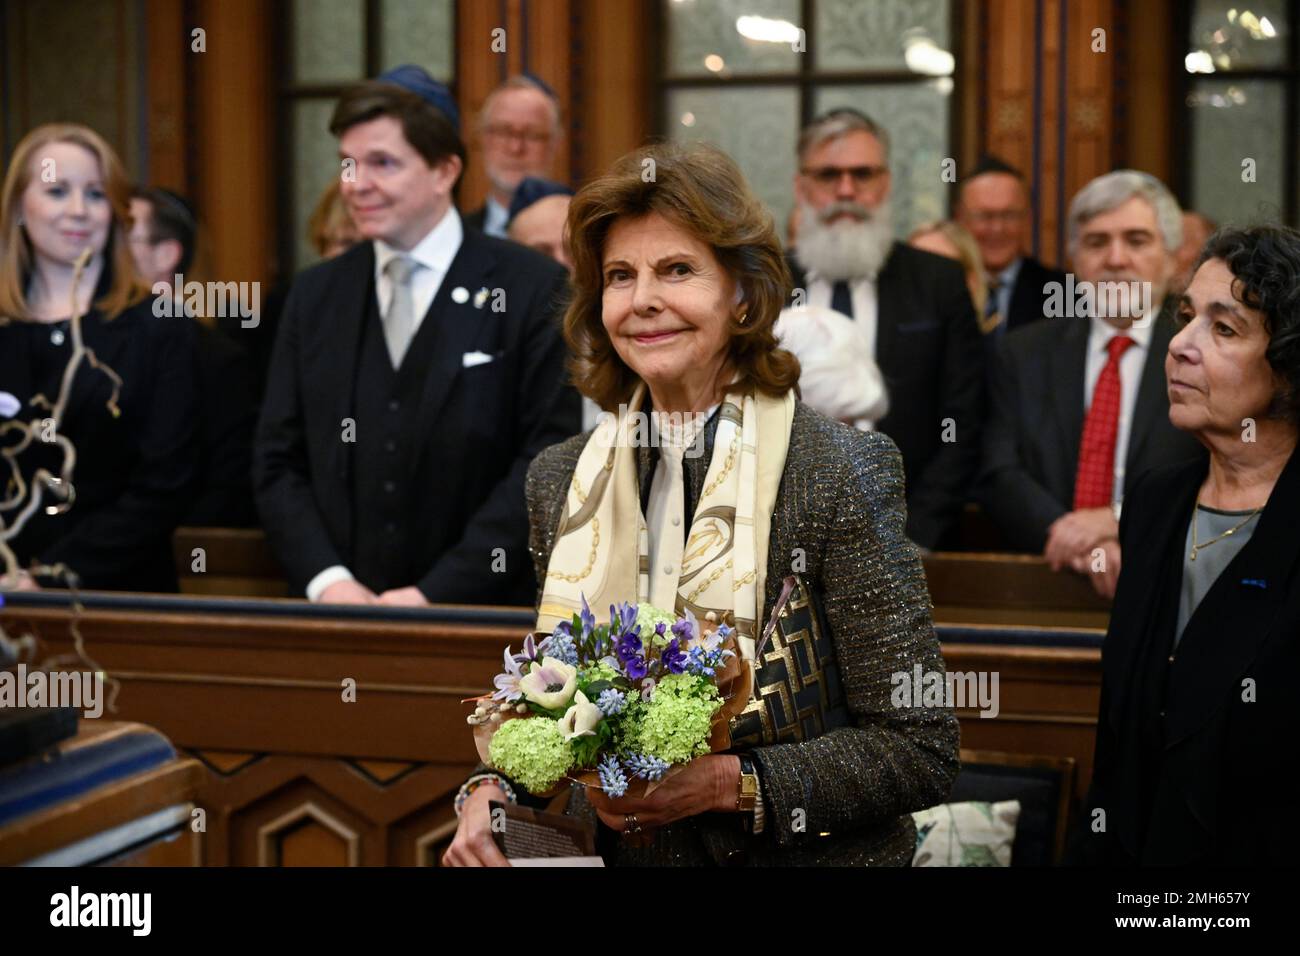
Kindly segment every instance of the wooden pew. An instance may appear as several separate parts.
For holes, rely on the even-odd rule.
[[[208,769],[196,803],[208,811],[201,858],[206,865],[429,865],[435,863],[456,827],[450,800],[476,759],[460,701],[488,689],[506,643],[517,644],[533,622],[527,610],[442,607],[424,610],[314,607],[302,601],[211,599],[90,593],[79,617],[59,594],[9,595],[0,617],[11,636],[32,631],[42,640],[42,655],[72,653],[74,621],[92,658],[122,685],[113,719],[139,721],[156,727]],[[963,747],[1073,757],[1080,763],[1080,790],[1087,786],[1100,678],[1100,635],[1095,629],[1062,633],[1077,646],[1034,647],[1035,631],[978,626],[940,629],[949,670],[999,672],[1000,715],[982,719],[972,706],[960,710]]]
[[[1049,626],[1106,627],[1110,605],[1094,593],[1087,581],[1075,573],[1054,573],[1041,558],[1015,554],[939,552],[924,558],[937,622],[1017,624]],[[174,537],[174,552],[183,594],[248,597],[285,597],[288,593],[284,575],[260,529],[179,528]]]
[[[1105,630],[1109,621],[1110,602],[1098,596],[1086,578],[1072,572],[1053,572],[1043,559],[1029,555],[982,553],[936,552],[923,558],[937,623],[976,623],[1091,628]]]
[[[247,597],[284,597],[288,595],[288,587],[283,570],[273,553],[261,529],[242,529],[181,527],[173,534],[173,554],[182,593],[198,595],[217,595]]]

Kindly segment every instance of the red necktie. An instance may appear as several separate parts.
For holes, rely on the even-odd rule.
[[[1107,342],[1108,359],[1097,380],[1084,424],[1080,446],[1074,493],[1074,510],[1102,507],[1111,505],[1114,477],[1114,464],[1121,396],[1119,368],[1120,358],[1134,340],[1127,335],[1116,335]]]

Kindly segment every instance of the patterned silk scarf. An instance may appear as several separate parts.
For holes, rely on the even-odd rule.
[[[687,537],[674,612],[681,614],[687,607],[701,620],[710,610],[734,623],[743,659],[752,662],[764,594],[771,520],[786,458],[796,401],[793,390],[778,399],[756,391],[728,393],[721,404],[712,457]],[[646,388],[642,383],[617,419],[605,415],[579,456],[551,554],[536,629],[545,633],[580,610],[583,596],[600,619],[611,604],[649,600],[649,538],[638,489],[636,448],[650,433],[636,411],[642,408]]]

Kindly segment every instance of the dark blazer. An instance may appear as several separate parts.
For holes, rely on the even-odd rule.
[[[903,470],[899,453],[887,436],[834,422],[801,403],[796,408],[785,469],[772,516],[763,618],[771,613],[796,548],[808,559],[802,577],[821,598],[851,716],[850,724],[807,740],[754,748],[768,820],[762,835],[747,835],[737,813],[706,814],[658,829],[654,845],[639,852],[620,846],[617,862],[638,865],[704,865],[728,861],[738,851],[752,865],[909,865],[916,844],[910,812],[944,802],[958,768],[959,731],[955,715],[945,707],[898,708],[891,701],[895,672],[944,672],[931,617],[929,593],[918,552],[904,535]],[[532,549],[539,577],[545,573],[568,489],[588,432],[545,450],[529,469],[528,486]],[[713,450],[716,416],[706,432],[707,455],[685,461],[688,498],[698,502]],[[648,489],[655,459],[654,450],[643,445],[638,451],[640,486]],[[569,812],[597,819],[583,794],[574,793]],[[799,808],[807,815],[802,833],[789,825]]]
[[[1024,256],[1011,295],[1006,319],[1008,331],[1045,319],[1044,306],[1047,294],[1044,290],[1048,283],[1056,282],[1064,286],[1066,280],[1064,272],[1046,267],[1033,257]]]
[[[985,425],[978,497],[982,506],[1013,549],[1038,553],[1045,547],[1049,526],[1072,508],[1079,447],[1085,415],[1084,398],[1089,320],[1076,319],[1057,322],[1038,322],[1008,333],[996,349],[989,373],[989,417]],[[1198,442],[1169,424],[1164,359],[1176,328],[1166,309],[1156,320],[1134,407],[1125,463],[1125,497],[1143,472],[1157,465],[1205,456]]]
[[[74,379],[61,431],[76,447],[77,459],[73,474],[75,501],[70,511],[53,517],[38,510],[12,544],[21,565],[65,563],[88,589],[176,592],[171,537],[189,503],[196,473],[199,412],[195,324],[189,319],[154,316],[149,298],[108,321],[95,309],[82,318],[83,341],[100,363],[112,369],[122,380],[116,416],[109,408],[113,382],[84,357]],[[31,402],[38,393],[54,402],[71,347],[56,353],[50,348],[50,325],[14,321],[0,326],[0,391],[12,393],[22,404],[18,420],[44,419],[50,411]],[[62,457],[58,446],[36,442],[17,457],[28,483],[39,465],[58,473]],[[13,433],[3,439],[3,447],[12,447]],[[106,272],[99,291],[108,288]]]
[[[527,525],[523,489],[527,464],[542,448],[579,430],[578,394],[562,386],[565,354],[556,319],[567,277],[559,266],[531,250],[468,230],[424,320],[437,332],[437,355],[425,373],[416,434],[426,436],[419,454],[424,462],[446,462],[436,470],[437,482],[411,496],[407,512],[428,570],[413,582],[431,602],[529,604],[534,585],[527,549]],[[334,565],[350,566],[355,522],[368,520],[367,503],[352,500],[353,444],[342,440],[342,421],[349,416],[366,315],[375,310],[374,248],[369,241],[303,272],[294,282],[280,322],[254,450],[254,482],[258,508],[271,543],[299,593],[318,572]],[[505,311],[450,299],[456,288],[504,290]],[[463,355],[476,350],[495,357],[491,362],[463,368]],[[505,550],[505,573],[492,573],[497,548]]]
[[[253,398],[255,378],[252,361],[242,348],[223,333],[196,322],[200,378],[201,421],[199,474],[193,500],[184,517],[184,525],[204,527],[246,527],[258,524],[252,493],[251,467],[253,435],[257,417],[257,406]]]
[[[1082,828],[1081,860],[1112,865],[1161,864],[1293,865],[1300,851],[1300,835],[1291,823],[1297,800],[1293,769],[1300,752],[1300,711],[1295,707],[1294,680],[1300,657],[1300,454],[1292,453],[1251,536],[1208,591],[1187,624],[1175,653],[1172,649],[1189,521],[1208,467],[1205,461],[1164,466],[1147,474],[1132,489],[1121,518],[1121,543],[1125,558],[1103,651],[1103,678],[1092,787],[1084,808],[1086,821],[1098,807],[1107,813],[1104,833]]]
[[[462,213],[462,221],[464,225],[477,231],[482,232],[484,228],[486,217],[486,205],[484,204],[474,210]]]
[[[907,481],[907,535],[924,548],[934,549],[956,522],[975,480],[979,462],[979,444],[984,408],[984,357],[974,309],[960,264],[952,260],[895,242],[877,280],[878,323],[874,353],[889,393],[889,412],[875,427],[894,440],[902,456]],[[807,278],[793,258],[790,262],[796,290],[806,286]],[[953,421],[955,441],[944,441],[947,419]]]

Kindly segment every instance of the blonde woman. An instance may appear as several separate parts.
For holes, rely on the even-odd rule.
[[[988,334],[999,323],[985,319],[989,284],[987,275],[983,266],[978,246],[973,237],[964,227],[951,220],[937,220],[922,224],[913,231],[907,240],[911,246],[956,260],[962,265],[983,334]]]
[[[176,591],[170,537],[184,511],[195,472],[197,405],[194,323],[155,316],[147,289],[136,275],[128,242],[130,188],[119,160],[101,136],[81,125],[52,123],[33,130],[17,145],[0,194],[0,436],[2,482],[13,481],[15,467],[29,490],[38,467],[60,474],[65,449],[57,442],[35,441],[13,455],[23,425],[50,419],[75,347],[71,318],[75,303],[85,348],[94,355],[82,357],[52,428],[77,449],[71,505],[54,514],[38,508],[9,544],[22,567],[66,565],[86,588],[149,591]],[[28,588],[55,581],[23,571],[17,586]],[[4,511],[5,527],[15,527],[16,512]],[[88,254],[78,280],[76,264]]]

